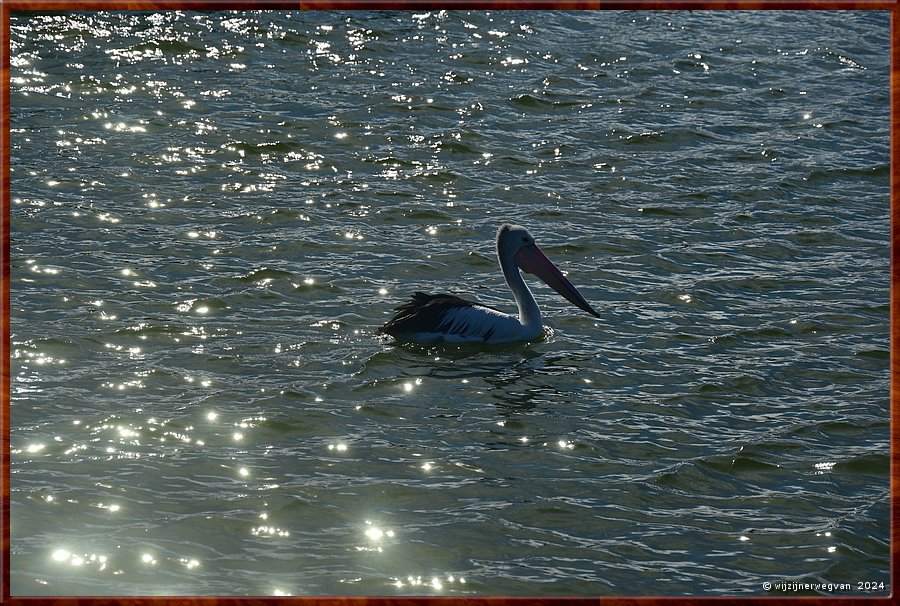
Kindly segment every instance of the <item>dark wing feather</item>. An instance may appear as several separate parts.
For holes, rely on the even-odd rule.
[[[445,329],[442,325],[446,313],[449,309],[461,307],[489,307],[462,298],[455,295],[444,293],[433,295],[421,292],[415,292],[409,300],[395,308],[397,312],[387,323],[378,330],[378,334],[386,334],[394,336],[419,332],[432,332]]]

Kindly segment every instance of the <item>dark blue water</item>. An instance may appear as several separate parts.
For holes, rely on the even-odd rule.
[[[887,12],[112,12],[39,14],[17,10],[11,17],[12,594],[439,595],[885,595],[890,591],[888,442],[889,16]],[[593,319],[531,280],[548,331],[537,342],[503,347],[398,347],[374,332],[413,290],[449,290],[513,312],[494,254],[493,234],[502,221],[522,223],[602,315]],[[784,588],[784,582],[817,584],[811,589]]]

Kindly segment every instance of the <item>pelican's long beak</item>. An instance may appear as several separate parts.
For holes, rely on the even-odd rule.
[[[538,277],[575,306],[597,317],[601,317],[599,313],[595,310],[591,306],[575,287],[547,257],[535,243],[522,248],[515,254],[515,262],[522,270]]]

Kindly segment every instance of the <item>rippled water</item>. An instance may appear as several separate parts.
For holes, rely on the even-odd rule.
[[[12,594],[462,595],[765,594],[764,582],[848,583],[798,592],[868,595],[857,583],[885,595],[889,588],[888,386],[888,13],[887,12],[217,12],[12,14],[12,474]],[[495,347],[398,347],[373,333],[412,290],[450,290],[513,311],[492,250],[497,225],[520,221],[603,315],[599,321],[569,306],[542,284],[532,284],[550,330],[538,343]]]

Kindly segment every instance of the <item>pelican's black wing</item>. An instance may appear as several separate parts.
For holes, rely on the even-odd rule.
[[[450,294],[444,293],[434,295],[421,292],[415,292],[410,299],[395,308],[397,313],[383,326],[377,330],[379,334],[386,334],[396,337],[418,333],[432,333],[442,330],[448,330],[447,321],[452,315],[451,311],[463,308],[483,307],[502,314],[500,310]]]

